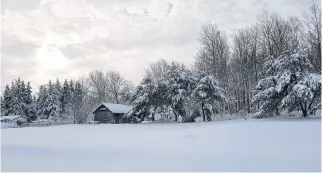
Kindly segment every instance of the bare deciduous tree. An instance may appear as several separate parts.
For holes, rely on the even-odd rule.
[[[115,71],[108,71],[106,75],[108,83],[107,88],[108,94],[107,92],[108,97],[112,102],[117,103],[124,103],[129,101],[133,90],[133,85],[131,82],[124,79],[119,72]]]
[[[316,0],[310,8],[310,12],[303,15],[304,17],[304,28],[303,35],[310,48],[310,60],[314,67],[316,72],[321,72],[321,9],[320,5]]]
[[[227,64],[229,57],[229,47],[227,39],[224,33],[218,29],[216,25],[211,23],[207,23],[202,26],[202,29],[200,35],[199,40],[201,43],[201,47],[196,57],[195,58],[197,68],[201,71],[205,71],[210,73],[217,77],[221,82],[223,84],[224,84],[223,80],[224,78],[227,74]]]
[[[96,70],[92,71],[89,75],[89,82],[90,88],[96,98],[97,105],[98,104],[103,102],[124,103],[128,103],[130,99],[134,86],[131,82],[124,79],[119,72],[115,71],[110,71],[104,74],[102,71]]]
[[[286,51],[291,51],[298,47],[299,41],[299,37],[298,39],[299,31],[300,33],[299,27],[295,22],[297,19],[294,17],[288,19],[284,19],[275,13],[269,13],[265,11],[259,17],[259,27],[261,38],[261,46],[265,56],[273,56],[275,57]]]
[[[166,77],[166,73],[168,72],[169,68],[169,63],[164,59],[162,59],[160,60],[150,64],[148,69],[146,69],[145,73],[146,77],[147,77],[153,80],[153,82],[156,82],[164,80]]]
[[[93,93],[97,98],[97,102],[100,103],[104,102],[107,100],[108,96],[107,97],[108,91],[108,83],[107,79],[105,75],[102,71],[97,70],[93,70],[95,71],[90,72],[89,77],[89,83],[91,87],[91,89]]]

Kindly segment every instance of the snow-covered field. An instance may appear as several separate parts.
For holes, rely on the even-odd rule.
[[[274,120],[267,119],[265,120],[236,120],[216,122],[183,124],[179,123],[163,124],[148,123],[144,124],[93,125],[66,125],[47,127],[36,127],[5,129],[1,130],[2,137],[1,167],[2,171],[284,171],[306,171],[321,171],[321,119],[298,119],[288,120],[284,119]]]

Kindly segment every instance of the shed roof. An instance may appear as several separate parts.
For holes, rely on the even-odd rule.
[[[106,103],[102,103],[101,105],[97,107],[97,109],[92,113],[95,113],[102,105],[108,109],[113,113],[126,113],[132,109],[134,107],[132,106],[120,104]]]

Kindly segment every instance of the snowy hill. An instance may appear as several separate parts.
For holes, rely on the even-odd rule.
[[[271,120],[236,120],[216,122],[183,124],[179,123],[163,124],[129,124],[107,125],[67,125],[48,127],[40,127],[9,129],[2,129],[2,171],[321,171],[321,119]]]

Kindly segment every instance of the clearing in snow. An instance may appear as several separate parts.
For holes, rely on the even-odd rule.
[[[157,124],[153,123],[141,124],[94,125],[66,125],[47,127],[37,127],[6,129],[2,129],[1,163],[2,171],[82,171],[261,171],[302,171],[306,172],[315,171],[321,171],[321,119],[303,119],[287,120],[279,119],[267,120],[238,120],[203,123],[180,124],[176,123],[168,124]]]

